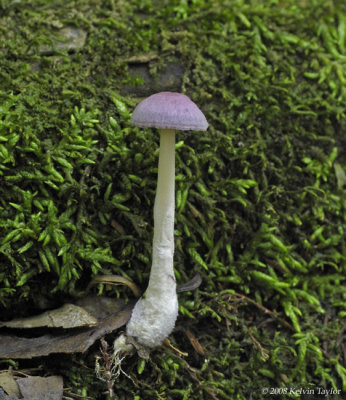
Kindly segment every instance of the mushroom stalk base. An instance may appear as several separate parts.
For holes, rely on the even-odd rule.
[[[161,130],[160,137],[160,146],[157,189],[154,207],[154,232],[152,256],[152,264],[148,288],[142,297],[136,304],[133,310],[131,318],[127,325],[127,334],[137,339],[139,343],[151,348],[161,345],[163,341],[173,330],[178,312],[178,303],[176,291],[176,284],[173,265],[174,243],[175,171],[175,130]]]

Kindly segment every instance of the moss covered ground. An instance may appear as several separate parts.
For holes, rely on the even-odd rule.
[[[82,296],[89,281],[96,275],[112,273],[128,277],[145,289],[151,264],[152,212],[156,185],[158,137],[155,132],[132,127],[128,121],[144,82],[129,73],[133,57],[144,60],[154,82],[168,63],[179,61],[183,68],[179,90],[189,95],[205,113],[210,125],[208,132],[178,136],[177,152],[175,269],[178,283],[186,282],[198,271],[204,279],[198,291],[180,294],[180,316],[170,342],[190,355],[183,358],[168,348],[156,349],[147,363],[135,356],[125,360],[122,367],[132,379],[120,374],[115,383],[116,399],[202,399],[323,398],[323,390],[335,390],[332,399],[342,399],[342,391],[346,391],[346,282],[346,151],[346,3],[342,0],[189,0],[84,0],[68,2],[61,0],[0,0],[0,293],[1,319],[31,315]],[[0,368],[41,368],[40,374],[58,374],[64,377],[66,398],[106,399],[104,384],[96,378],[93,367],[98,345],[84,355],[50,357],[22,362],[3,360]],[[58,46],[61,29],[68,27],[86,33],[85,42],[75,48]],[[132,294],[124,287],[105,292],[110,296],[130,298]]]

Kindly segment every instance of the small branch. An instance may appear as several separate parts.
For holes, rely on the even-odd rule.
[[[168,338],[165,338],[163,342],[163,345],[172,350],[178,355],[183,357],[187,357],[189,353],[183,352],[177,348],[173,346]]]
[[[346,330],[346,322],[341,329],[336,339],[336,343],[339,343],[340,342],[341,344],[342,338],[343,335]]]
[[[182,360],[184,361],[184,366],[187,371],[192,379],[197,385],[199,387],[204,390],[208,393],[212,400],[219,400],[217,396],[216,397],[215,392],[212,388],[206,387],[204,387],[201,382],[198,378],[195,373],[195,371],[189,364],[186,360]]]
[[[64,390],[63,400],[81,399],[83,400],[88,399],[92,400],[92,398],[88,396],[87,397],[83,395],[79,395],[74,393],[69,392],[66,390]]]
[[[254,305],[266,314],[267,314],[271,315],[274,319],[278,321],[283,325],[295,332],[295,330],[293,326],[289,323],[280,317],[275,313],[257,302],[254,300],[242,294],[238,293],[234,293],[232,294],[228,294],[223,296],[223,298],[227,298],[229,301],[232,296],[240,298]]]
[[[264,349],[261,345],[255,338],[251,333],[252,329],[251,327],[248,332],[251,339],[254,345],[260,352],[262,356],[265,360],[268,360],[269,356],[269,355]]]

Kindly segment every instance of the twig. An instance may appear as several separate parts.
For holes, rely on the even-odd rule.
[[[84,399],[82,400],[88,399],[92,400],[92,398],[88,396],[87,397],[83,395],[79,395],[74,393],[68,392],[65,388],[63,398],[65,400],[80,399]]]
[[[263,358],[266,360],[269,358],[269,355],[264,349],[261,345],[255,338],[252,334],[251,331],[252,331],[252,327],[251,329],[250,327],[248,332],[251,339],[256,348],[259,350]]]
[[[187,371],[192,379],[197,385],[197,386],[206,391],[213,400],[219,400],[217,396],[215,395],[215,391],[211,388],[207,387],[203,387],[202,383],[201,382],[198,378],[195,373],[195,371],[189,364],[186,360],[182,360],[184,361],[184,366]]]
[[[168,338],[165,338],[163,342],[163,345],[172,350],[178,355],[180,356],[187,357],[189,353],[183,352],[177,348],[173,346]]]
[[[328,341],[326,340],[324,340],[322,344],[322,351],[325,352],[323,353],[327,355],[329,354],[328,351]],[[329,320],[329,315],[330,314],[326,313],[323,320],[323,324],[326,328],[327,327]],[[330,358],[329,356],[328,358]]]
[[[342,337],[344,333],[346,330],[346,322],[341,329],[336,339],[336,343],[342,342],[341,341]]]
[[[223,298],[227,298],[229,301],[232,296],[234,296],[240,298],[247,301],[254,305],[266,314],[268,314],[272,316],[272,317],[291,330],[295,332],[295,330],[293,326],[289,323],[280,317],[275,313],[257,302],[254,300],[242,294],[238,293],[234,293],[232,294],[227,294],[223,296]]]

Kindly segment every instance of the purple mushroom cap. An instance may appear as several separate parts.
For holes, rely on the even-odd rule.
[[[190,98],[183,94],[172,92],[160,92],[145,99],[136,106],[131,118],[131,123],[136,126],[143,127],[153,127],[161,129],[192,130],[205,131],[208,127],[208,123],[204,115],[194,102],[190,100]]]

